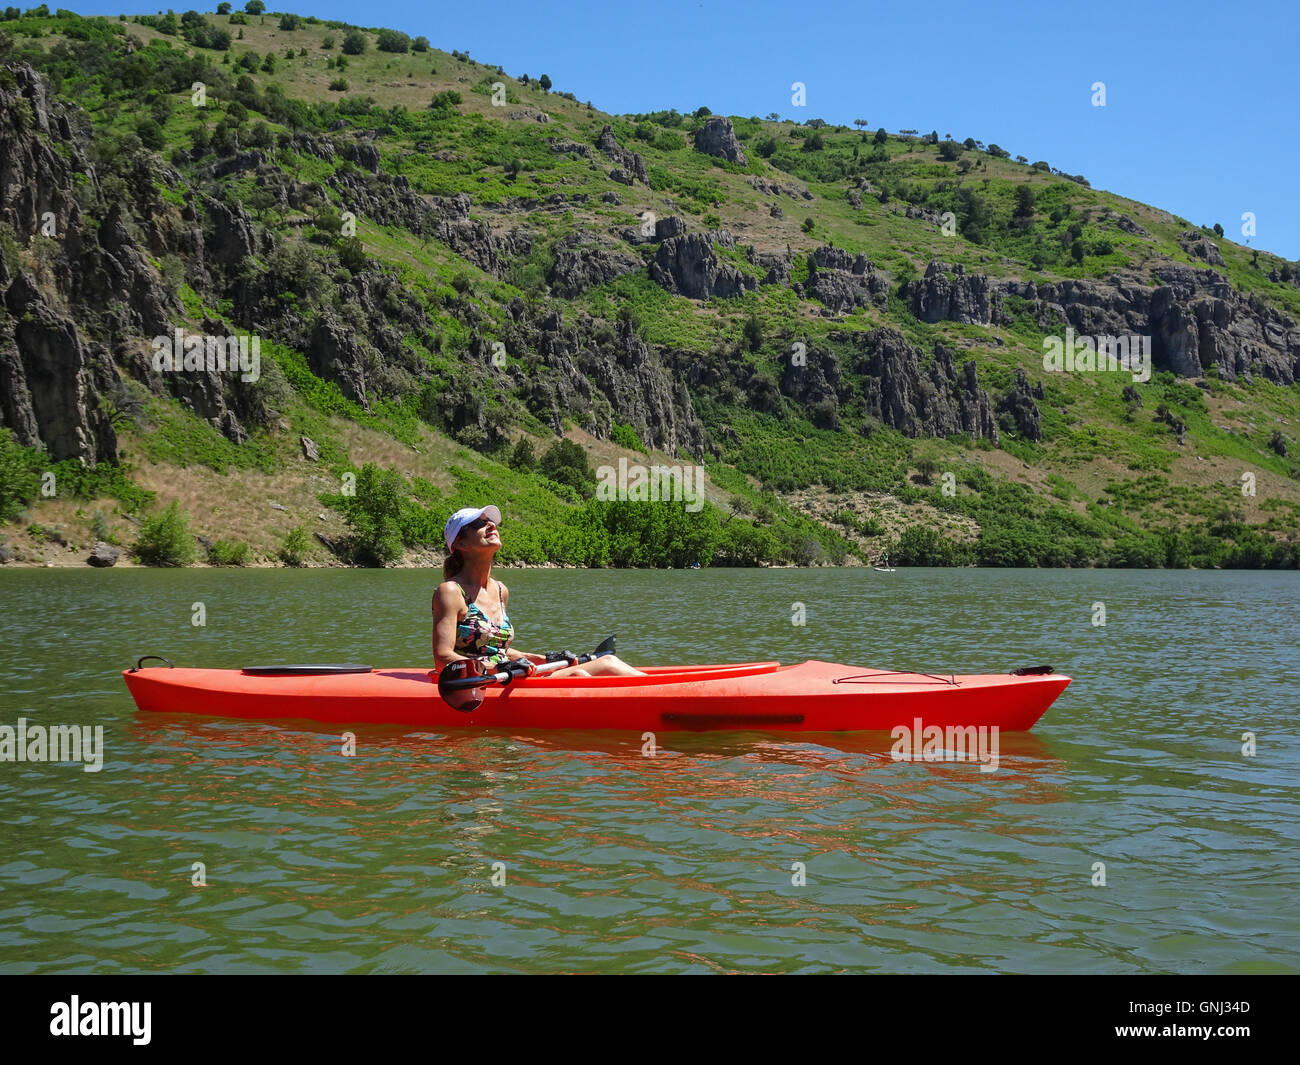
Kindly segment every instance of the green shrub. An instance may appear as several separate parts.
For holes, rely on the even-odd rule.
[[[624,448],[639,452],[646,452],[646,448],[636,432],[631,426],[618,423],[613,423],[611,435],[613,442]]]
[[[251,553],[249,547],[246,543],[234,541],[218,540],[207,549],[207,562],[214,566],[246,566],[251,560]]]
[[[165,141],[163,130],[159,123],[150,117],[144,117],[136,123],[136,133],[144,147],[157,152],[163,148]]]
[[[406,53],[411,49],[412,40],[408,35],[399,31],[388,29],[381,29],[377,36],[377,47],[379,51],[400,54]]]
[[[343,53],[347,55],[362,55],[366,49],[367,41],[365,35],[356,29],[352,29],[345,35],[342,47]]]
[[[188,566],[194,561],[197,553],[194,539],[189,530],[189,518],[181,511],[177,502],[173,501],[166,509],[159,513],[145,517],[140,524],[139,534],[134,549],[135,556],[142,564],[164,566]]]
[[[338,247],[340,262],[351,272],[355,274],[365,270],[369,261],[362,243],[358,237],[346,237],[341,240]]]
[[[574,488],[583,498],[590,499],[595,495],[595,477],[589,466],[585,451],[573,441],[563,439],[555,442],[542,456],[538,465],[539,472],[545,477],[559,484]]]
[[[20,445],[14,438],[11,429],[0,429],[0,524],[13,521],[39,494],[39,471],[42,455],[38,450]]]
[[[511,453],[508,463],[511,469],[522,471],[530,471],[536,467],[536,460],[533,446],[527,436],[522,436],[516,444]]]
[[[352,545],[355,559],[363,564],[382,566],[399,558],[402,550],[401,523],[404,488],[403,479],[397,471],[382,468],[367,462],[357,477],[354,496],[341,498],[344,516],[352,530]]]
[[[310,541],[304,528],[300,526],[295,526],[288,531],[283,539],[278,553],[281,560],[286,566],[297,567],[303,564],[310,546]]]
[[[94,540],[109,543],[114,542],[107,519],[102,510],[96,510],[91,523],[91,534]]]

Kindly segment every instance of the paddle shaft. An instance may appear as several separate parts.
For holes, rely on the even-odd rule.
[[[453,692],[496,683],[508,684],[519,677],[507,669],[476,677],[469,677],[439,681],[438,686],[440,693]],[[533,675],[544,674],[574,665],[579,665],[615,652],[612,637],[602,643],[595,651],[578,656],[573,660],[561,660],[536,667]]]

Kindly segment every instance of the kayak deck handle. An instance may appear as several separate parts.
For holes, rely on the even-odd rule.
[[[1023,676],[1046,675],[1054,673],[1054,667],[1049,665],[1041,665],[1043,666],[1022,667],[1017,669],[1011,670],[1009,675],[1014,676]]]
[[[164,657],[159,655],[145,655],[138,658],[135,665],[129,672],[134,673],[139,671],[143,668],[143,664],[146,660],[155,659],[164,663],[169,668],[175,668],[172,662]]]
[[[870,673],[858,674],[831,679],[833,684],[846,683],[870,683],[876,681],[889,683],[882,678],[909,677],[923,677],[933,681],[955,687],[961,686],[953,674],[946,677],[910,671],[881,670]],[[908,681],[899,681],[900,684]]]

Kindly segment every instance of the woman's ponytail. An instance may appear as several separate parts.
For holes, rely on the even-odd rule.
[[[453,548],[444,562],[444,580],[451,580],[463,567],[464,563],[464,559],[459,549]]]

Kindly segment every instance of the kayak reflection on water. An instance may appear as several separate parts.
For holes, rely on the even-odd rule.
[[[475,659],[488,671],[508,661],[528,663],[528,676],[549,659],[547,655],[519,651],[512,647],[514,631],[508,615],[509,588],[491,577],[492,562],[502,546],[499,530],[501,515],[497,507],[492,506],[464,508],[452,515],[445,526],[444,537],[449,554],[444,564],[444,582],[437,587],[432,601],[433,623],[432,648],[438,672],[451,662]],[[547,674],[554,677],[609,676],[645,676],[612,654],[593,659],[581,666],[570,666]],[[552,653],[551,662],[560,657],[576,658],[570,652]]]

